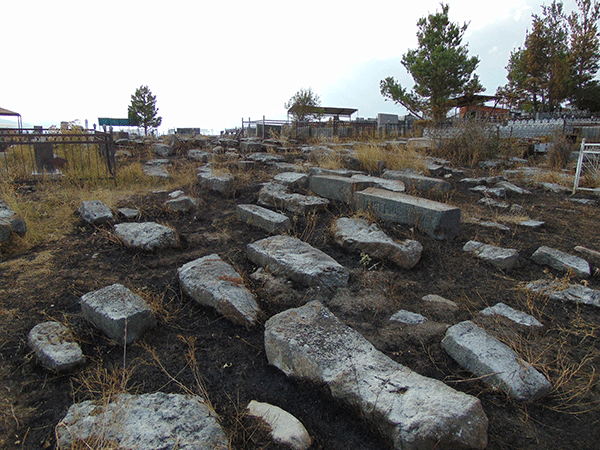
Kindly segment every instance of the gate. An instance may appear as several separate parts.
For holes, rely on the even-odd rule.
[[[103,132],[94,130],[72,129],[50,129],[44,130],[40,127],[32,129],[0,129],[0,173],[4,173],[6,178],[15,181],[24,181],[47,176],[69,176],[79,179],[97,179],[110,178],[116,181],[115,147],[112,132]]]

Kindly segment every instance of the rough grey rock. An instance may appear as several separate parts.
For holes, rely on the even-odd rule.
[[[178,233],[173,229],[164,225],[159,224],[152,222],[146,222],[142,223],[123,223],[115,225],[114,230],[117,237],[127,246],[148,251],[152,251],[166,248],[179,247],[179,241]]]
[[[254,296],[244,285],[243,279],[233,267],[226,263],[216,254],[212,254],[187,263],[178,269],[178,277],[184,292],[199,303],[213,308],[233,322],[244,325],[254,325],[260,311]]]
[[[477,202],[479,203],[488,206],[500,209],[508,209],[510,205],[509,204],[505,202],[501,202],[491,198],[485,197],[486,198],[482,198]]]
[[[111,339],[128,344],[135,340],[148,329],[154,327],[156,323],[154,312],[144,299],[136,295],[123,285],[117,283],[99,290],[87,293],[81,297],[81,305],[83,317],[103,331]]]
[[[165,206],[170,210],[174,212],[185,213],[193,211],[197,208],[198,203],[196,199],[184,195],[180,195],[165,202]]]
[[[28,343],[31,348],[42,365],[52,370],[61,371],[69,371],[85,362],[84,356],[80,347],[74,339],[69,329],[65,326],[58,322],[52,321],[37,324],[28,334]]]
[[[204,167],[199,169],[197,177],[198,179],[198,183],[202,188],[217,192],[226,197],[233,195],[235,193],[234,178],[232,174],[225,172],[218,172],[206,167]]]
[[[307,214],[311,212],[319,211],[327,208],[329,201],[320,197],[289,193],[287,187],[277,183],[266,183],[261,189],[259,193],[258,203],[263,206],[273,207],[279,209],[284,209],[293,213],[302,214]]]
[[[249,153],[260,152],[262,149],[262,144],[261,140],[253,138],[248,139],[242,139],[239,145],[240,149],[240,152],[245,153]]]
[[[368,188],[355,194],[355,201],[357,209],[366,210],[371,210],[384,220],[415,226],[430,236],[436,239],[450,239],[457,236],[460,231],[460,209],[446,204],[403,194],[375,188]]]
[[[151,147],[151,151],[157,155],[164,158],[169,156],[173,154],[175,149],[171,146],[166,144],[158,143],[154,143]]]
[[[274,181],[281,184],[292,190],[305,190],[308,186],[308,182],[309,178],[306,174],[302,173],[292,172],[284,172],[276,174],[273,178],[273,182]]]
[[[440,381],[424,377],[397,363],[379,351],[360,334],[340,322],[330,311],[316,300],[299,308],[287,310],[272,317],[265,323],[265,350],[269,363],[277,367],[289,376],[326,384],[333,396],[359,408],[367,419],[373,422],[381,432],[393,441],[395,448],[404,450],[451,449],[459,448],[482,449],[486,447],[488,420],[478,399],[450,388]]]
[[[377,224],[369,222],[363,219],[341,218],[335,221],[333,229],[334,233],[334,240],[343,247],[351,251],[357,251],[366,253],[371,256],[380,259],[390,261],[405,269],[411,269],[419,262],[424,247],[417,241],[408,239],[401,243],[396,242],[382,231]]]
[[[121,217],[125,219],[130,220],[136,219],[139,215],[139,210],[131,208],[120,208],[119,207],[118,212]]]
[[[506,196],[506,192],[504,189],[500,188],[490,188],[482,185],[478,185],[478,186],[468,189],[473,192],[477,192],[489,197],[503,198]]]
[[[546,265],[558,270],[565,271],[573,271],[575,275],[581,278],[586,278],[591,275],[590,266],[587,261],[579,257],[545,246],[540,246],[533,254],[531,258],[534,262],[540,265]]]
[[[350,177],[354,175],[364,175],[364,172],[354,170],[344,169],[327,169],[313,166],[309,170],[308,175],[311,176],[329,175],[345,177]]]
[[[526,220],[518,223],[519,226],[522,226],[530,228],[540,228],[544,226],[546,222],[534,220]]]
[[[291,225],[289,218],[284,215],[256,205],[248,204],[243,204],[236,207],[236,213],[238,220],[239,220],[250,225],[258,227],[270,233],[275,234],[287,233],[290,231]]]
[[[352,204],[354,199],[354,193],[371,186],[373,184],[368,181],[360,181],[354,178],[331,175],[318,175],[309,177],[309,187],[310,191],[319,196],[330,200],[339,201],[348,204]]]
[[[537,280],[527,284],[526,289],[537,293],[541,293],[548,296],[552,300],[566,301],[585,304],[600,307],[600,291],[592,289],[582,285],[570,284],[566,286],[561,281]]]
[[[190,149],[188,152],[188,158],[199,162],[206,163],[211,159],[212,155],[210,152],[205,151],[198,149]]]
[[[496,222],[488,221],[475,220],[474,223],[481,226],[489,228],[494,228],[503,231],[510,231],[510,228],[507,226]]]
[[[253,153],[249,155],[246,158],[257,163],[262,164],[272,164],[278,162],[282,162],[286,160],[283,156],[266,153]]]
[[[115,442],[119,448],[153,450],[175,449],[188,450],[206,449],[217,450],[225,450],[229,447],[226,437],[213,412],[204,402],[202,398],[176,394],[158,393],[140,395],[118,394],[108,403],[99,403],[95,401],[85,401],[71,406],[66,415],[57,425],[56,432],[59,450],[75,448],[78,441],[98,439],[106,443]]]
[[[433,294],[429,294],[422,297],[422,301],[429,302],[438,304],[443,305],[448,308],[452,310],[457,310],[459,309],[458,305],[454,302],[438,295]]]
[[[509,195],[513,194],[518,195],[528,195],[532,193],[526,189],[522,188],[511,183],[507,181],[500,181],[494,185],[494,188],[499,189],[497,188],[504,189],[507,194]]]
[[[267,268],[275,274],[285,276],[304,285],[313,286],[338,287],[347,285],[349,277],[349,271],[323,252],[296,238],[285,235],[280,235],[257,241],[247,246],[247,252],[249,259],[258,265]]]
[[[20,236],[25,236],[27,229],[26,222],[20,217],[2,200],[0,200],[0,243],[9,241],[13,233],[14,233]]]
[[[289,447],[295,450],[307,450],[312,443],[312,441],[305,427],[296,417],[276,406],[252,400],[248,405],[247,409],[249,414],[261,419],[270,426],[271,430],[270,434],[275,442]]]
[[[547,395],[551,388],[550,382],[529,364],[517,355],[514,351],[471,321],[463,321],[449,328],[442,342],[442,346],[450,356],[464,368],[481,378],[483,382],[505,392],[511,397],[521,401],[533,401]]]
[[[412,312],[405,310],[399,310],[390,317],[390,320],[400,322],[406,324],[416,324],[425,323],[427,320],[427,318],[417,313]]]
[[[463,251],[468,252],[477,257],[503,270],[509,270],[519,266],[519,255],[517,249],[506,249],[487,244],[485,244],[475,241],[468,241],[463,247]]]
[[[113,224],[115,220],[111,209],[104,203],[98,200],[90,200],[88,201],[83,201],[78,210],[80,217],[86,222],[92,225]]]
[[[385,170],[382,176],[384,178],[402,181],[405,185],[407,190],[414,190],[418,192],[425,193],[431,192],[446,193],[451,190],[451,184],[444,180],[427,177],[408,172]]]
[[[482,315],[490,316],[493,315],[500,315],[509,319],[518,324],[529,327],[533,326],[538,327],[544,326],[534,317],[521,311],[515,309],[503,303],[498,303],[493,306],[485,308],[481,312]]]
[[[351,179],[361,182],[365,182],[370,183],[370,186],[377,188],[383,189],[394,192],[405,192],[406,188],[403,182],[398,180],[387,179],[383,178],[358,174],[360,175],[352,175]]]
[[[567,193],[571,191],[571,188],[554,183],[544,182],[540,182],[536,184],[545,189],[558,194],[563,193]]]
[[[169,160],[152,160],[147,162],[142,166],[142,170],[145,175],[151,177],[170,179],[170,175],[166,167],[171,164]]]

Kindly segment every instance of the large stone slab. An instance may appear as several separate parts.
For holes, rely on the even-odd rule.
[[[243,279],[233,267],[226,263],[216,254],[212,254],[187,263],[178,269],[179,280],[185,293],[202,305],[212,307],[231,321],[244,325],[254,325],[257,319],[259,308],[254,296],[244,285]]]
[[[69,371],[85,362],[82,351],[68,328],[59,322],[49,321],[37,325],[28,333],[28,343],[31,348],[42,365],[52,370],[61,371]]]
[[[521,311],[515,309],[501,302],[486,308],[481,311],[481,315],[488,316],[499,315],[505,317],[518,324],[529,327],[533,326],[538,327],[544,326],[534,317]]]
[[[369,222],[363,219],[345,218],[339,218],[334,224],[333,230],[336,243],[349,250],[363,252],[373,257],[384,260],[390,261],[405,269],[410,269],[416,265],[419,261],[424,247],[417,241],[408,239],[401,243],[395,241],[381,230],[377,224]]]
[[[546,265],[558,270],[565,271],[573,271],[575,275],[581,278],[585,278],[589,277],[591,273],[589,264],[585,259],[545,246],[540,246],[533,254],[531,258],[534,262],[540,265]]]
[[[450,239],[456,237],[460,231],[460,209],[443,203],[371,187],[355,193],[355,204],[358,209],[371,210],[383,220],[414,226],[435,239]]]
[[[111,339],[129,344],[138,338],[147,330],[155,326],[156,322],[154,312],[144,299],[135,294],[119,283],[83,295],[80,300],[83,317],[103,331]]]
[[[305,195],[294,193],[289,193],[287,187],[277,183],[267,183],[260,189],[258,203],[263,206],[268,206],[289,211],[293,213],[302,214],[306,214],[326,209],[329,204],[328,200],[317,196]]]
[[[331,175],[318,175],[309,177],[309,190],[313,193],[319,196],[331,200],[338,201],[352,205],[355,191],[362,190],[372,186],[372,183],[368,181],[362,181],[355,179],[341,176]]]
[[[328,255],[297,238],[285,235],[280,235],[257,241],[247,246],[247,252],[249,259],[258,265],[266,268],[275,274],[285,276],[299,283],[310,286],[338,287],[347,285],[349,277],[349,271]]]
[[[292,190],[305,190],[308,186],[309,178],[307,174],[295,172],[284,172],[276,174],[272,180],[287,187]]]
[[[119,394],[106,403],[91,400],[72,405],[65,416],[56,426],[56,436],[59,449],[87,448],[82,442],[99,441],[107,448],[158,450],[169,449],[194,450],[199,449],[228,450],[228,442],[223,430],[218,423],[216,415],[205,403],[200,396],[158,393],[138,395]]]
[[[519,255],[517,249],[511,249],[503,248],[475,241],[468,241],[463,247],[463,251],[467,252],[503,270],[509,270],[519,266]]]
[[[115,220],[111,209],[106,204],[99,200],[90,200],[88,201],[83,201],[78,209],[78,213],[84,221],[92,225],[113,224]]]
[[[541,293],[553,300],[574,302],[593,306],[600,307],[600,291],[592,289],[582,285],[576,284],[570,284],[566,285],[560,281],[541,280],[537,280],[527,284],[526,289],[536,293]]]
[[[213,170],[204,166],[203,168],[199,169],[197,177],[198,183],[201,187],[218,193],[226,197],[233,195],[235,191],[234,178],[231,173],[221,171]]]
[[[343,324],[326,308],[319,302],[313,301],[300,308],[287,310],[270,318],[265,325],[265,350],[269,363],[277,367],[289,376],[308,380],[328,386],[333,396],[359,408],[365,418],[373,422],[378,429],[392,440],[396,449],[410,450],[441,449],[482,449],[486,447],[488,421],[478,398],[454,390],[440,381],[424,377],[401,365],[374,348],[372,344],[354,330]]]
[[[291,223],[288,217],[284,215],[256,205],[248,204],[243,204],[236,207],[237,219],[250,225],[258,227],[272,234],[289,233],[291,227]]]
[[[463,321],[449,328],[442,342],[442,346],[450,356],[464,368],[481,378],[483,382],[505,392],[511,397],[521,401],[532,401],[540,398],[548,394],[551,388],[550,382],[514,351],[506,345],[470,321]]]
[[[356,175],[352,175],[352,179],[362,182],[366,182],[370,183],[370,187],[374,187],[391,191],[396,192],[405,192],[406,188],[403,182],[398,180],[388,179],[366,175],[358,174]]]
[[[123,223],[115,225],[114,230],[116,235],[126,246],[151,251],[179,246],[179,237],[177,232],[173,229],[164,225],[158,224],[153,222],[135,223]]]
[[[409,172],[385,170],[382,176],[384,178],[402,181],[406,187],[407,190],[413,190],[417,192],[424,193],[434,192],[437,193],[448,193],[451,189],[451,184],[444,180],[435,178],[427,177]]]

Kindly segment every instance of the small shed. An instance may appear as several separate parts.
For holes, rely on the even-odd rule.
[[[0,116],[12,116],[17,117],[18,127],[20,130],[22,127],[22,122],[21,115],[18,113],[8,110],[4,108],[0,107]]]

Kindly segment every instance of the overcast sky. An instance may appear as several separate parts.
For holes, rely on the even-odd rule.
[[[189,127],[219,130],[241,126],[241,119],[286,119],[284,103],[301,88],[310,88],[321,97],[322,106],[358,108],[358,117],[376,117],[377,113],[406,114],[403,108],[383,99],[379,92],[379,80],[391,75],[410,88],[413,80],[400,63],[403,54],[416,46],[416,20],[440,9],[440,1],[422,0],[417,2],[380,0],[356,1],[305,0],[298,2],[285,2],[280,0],[206,1],[103,0],[98,2],[31,0],[4,0],[1,16],[3,68],[0,80],[0,107],[19,112],[27,125],[58,125],[61,121],[88,120],[90,128],[101,117],[125,118],[132,93],[140,86],[147,85],[156,96],[164,133],[168,128]],[[450,21],[470,23],[464,40],[471,54],[480,57],[478,74],[489,95],[506,82],[506,66],[511,50],[522,45],[533,13],[540,13],[540,5],[551,0],[506,0],[495,2],[467,0],[448,0]],[[574,0],[564,1],[566,12],[574,8]]]

